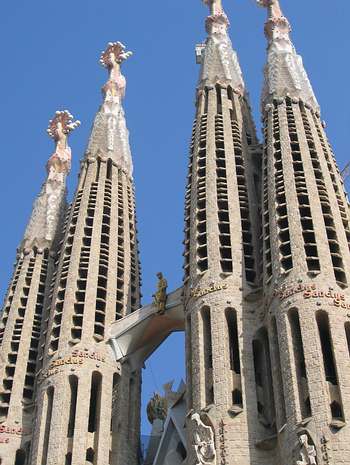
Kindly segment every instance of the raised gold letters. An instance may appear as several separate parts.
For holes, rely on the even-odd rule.
[[[192,289],[190,293],[191,297],[197,298],[202,297],[208,294],[222,290],[228,289],[228,285],[225,283],[218,283],[220,284],[215,284],[209,287],[205,288],[200,288]]]

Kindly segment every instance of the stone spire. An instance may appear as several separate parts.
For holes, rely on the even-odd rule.
[[[47,178],[43,185],[40,193],[34,204],[32,215],[24,235],[23,241],[21,245],[22,250],[30,249],[35,246],[42,249],[50,246],[55,236],[58,224],[64,212],[66,188],[66,178],[70,170],[71,164],[71,150],[68,144],[68,134],[81,124],[79,121],[74,121],[72,115],[66,110],[64,111],[57,111],[54,118],[50,121],[47,131],[50,137],[55,141],[56,147],[54,152],[47,164]]]
[[[290,38],[291,27],[289,21],[283,14],[280,5],[279,0],[256,0],[260,6],[267,8],[268,14],[268,18],[265,24],[265,32],[268,42],[268,51],[267,64],[265,70],[265,80],[262,101],[263,107],[274,99],[284,98],[288,95],[292,98],[300,99],[311,107],[316,111],[320,109],[304,67],[302,57],[298,55]]]
[[[109,43],[105,51],[102,52],[100,60],[101,65],[107,69],[109,73],[109,79],[102,89],[104,100],[96,116],[88,146],[86,157],[95,159],[98,155],[102,158],[111,158],[113,162],[131,177],[133,169],[131,153],[129,143],[129,134],[126,124],[124,111],[122,105],[122,101],[125,95],[126,84],[126,80],[121,71],[121,63],[131,56],[132,52],[126,52],[123,44],[119,42]]]
[[[214,86],[219,83],[225,85],[230,85],[233,89],[238,91],[243,95],[245,87],[240,66],[238,60],[236,52],[234,51],[227,31],[229,26],[229,21],[223,9],[221,0],[202,0],[210,7],[210,14],[207,18],[206,23],[206,28],[208,35],[206,43],[198,46],[196,50],[197,56],[197,61],[202,64],[202,68],[199,81],[199,87]]]

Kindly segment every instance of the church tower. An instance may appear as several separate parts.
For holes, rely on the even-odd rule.
[[[257,377],[257,390],[261,392],[260,411],[264,414],[260,421],[270,412],[270,416],[275,417],[275,447],[279,448],[279,462],[285,465],[304,464],[350,464],[350,430],[347,424],[350,413],[350,358],[350,323],[349,319],[350,297],[349,211],[341,177],[325,132],[325,124],[320,117],[320,109],[302,62],[290,39],[290,24],[282,12],[278,0],[258,0],[267,9],[268,17],[265,28],[268,44],[264,91],[262,97],[262,112],[264,128],[263,173],[263,267],[264,299],[261,325],[270,342],[270,351],[273,357],[272,378],[275,402],[268,402],[268,386]],[[256,337],[254,356],[259,367],[264,341]]]
[[[66,111],[58,111],[49,125],[48,132],[55,142],[56,148],[47,165],[48,176],[34,205],[31,217],[22,241],[17,252],[14,274],[9,286],[1,317],[0,330],[0,429],[1,433],[0,454],[0,464],[9,465],[25,463],[28,458],[32,435],[32,425],[34,409],[34,395],[36,371],[40,342],[41,325],[48,303],[48,289],[52,276],[66,210],[66,177],[70,170],[71,158],[71,151],[67,143],[68,134],[80,124]]]
[[[137,464],[139,441],[140,373],[131,374],[126,363],[121,367],[115,360],[107,343],[109,326],[140,306],[140,283],[131,152],[122,103],[125,92],[126,82],[120,70],[120,64],[131,55],[120,42],[110,44],[102,54],[100,63],[109,70],[109,78],[103,89],[104,99],[95,119],[86,153],[81,165],[77,191],[67,216],[65,232],[50,295],[52,302],[44,333],[45,343],[38,378],[36,423],[31,465],[84,465],[90,463],[105,465]]]
[[[196,103],[196,118],[194,123],[185,204],[185,244],[184,285],[186,324],[186,353],[188,406],[189,412],[188,463],[247,464],[272,465],[265,452],[256,447],[258,433],[254,371],[252,356],[252,338],[256,328],[256,312],[261,294],[259,249],[260,223],[259,209],[261,156],[248,98],[238,59],[228,35],[229,22],[220,0],[205,0],[211,11],[206,21],[207,41],[196,49],[197,61],[201,64]],[[205,450],[200,446],[201,431],[208,431],[204,440],[213,444]],[[266,418],[267,423],[272,423],[272,418]],[[248,411],[248,405],[253,405],[253,409]]]

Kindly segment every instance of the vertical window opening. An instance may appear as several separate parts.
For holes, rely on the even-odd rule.
[[[191,315],[188,315],[187,320],[186,342],[187,364],[187,371],[188,375],[187,378],[191,384],[192,380],[192,343],[191,339],[192,331],[192,326]],[[188,394],[187,399],[188,405],[188,409],[189,411],[192,407],[193,402],[192,397],[192,386],[188,384]]]
[[[70,390],[70,409],[69,413],[68,430],[67,435],[70,439],[74,434],[75,424],[76,412],[77,398],[78,380],[76,376],[70,376],[69,378]]]
[[[86,452],[86,462],[91,463],[93,464],[94,462],[94,455],[95,457],[94,450],[91,448],[89,448]]]
[[[117,414],[118,402],[119,394],[120,376],[116,373],[114,373],[113,378],[112,395],[112,399],[111,420],[111,432],[116,432],[117,428]]]
[[[274,373],[273,373],[276,377],[276,383],[278,386],[279,395],[280,413],[280,426],[283,426],[286,422],[286,416],[285,399],[284,395],[282,374],[280,354],[280,348],[278,334],[277,325],[275,317],[273,317],[271,322],[272,336],[272,341],[274,364]]]
[[[100,396],[102,376],[98,373],[94,372],[92,376],[91,385],[91,389],[89,413],[88,432],[92,433],[96,432],[98,428],[98,422],[100,406]]]
[[[221,89],[220,85],[217,85],[216,87],[217,105],[217,114],[222,114],[222,100]]]
[[[255,375],[256,387],[258,418],[261,423],[275,432],[275,411],[273,387],[271,382],[272,376],[270,357],[268,334],[265,328],[261,328],[256,335],[256,337],[253,341],[253,351]]]
[[[330,398],[330,406],[333,419],[340,420],[344,419],[342,408],[342,405],[338,380],[335,361],[334,357],[332,339],[330,329],[328,314],[324,311],[318,311],[316,317],[322,351],[324,368],[326,380],[328,384],[328,390]]]
[[[65,461],[65,465],[71,465],[72,463],[72,452],[71,454],[70,452],[66,454]]]
[[[226,318],[228,330],[229,338],[230,363],[231,368],[237,375],[241,373],[240,361],[239,344],[238,336],[237,319],[237,315],[235,310],[231,309],[226,309]]]
[[[112,160],[110,159],[108,159],[107,164],[107,171],[106,176],[108,180],[112,180],[112,165],[113,167]]]
[[[128,430],[128,434],[130,441],[133,437],[134,429],[135,427],[133,419],[134,415],[133,415],[135,407],[134,403],[135,395],[134,397],[135,382],[134,378],[131,377],[129,381],[129,419]]]
[[[25,451],[21,449],[17,450],[14,465],[25,465],[26,457]]]
[[[101,162],[100,158],[97,158],[97,162],[96,175],[96,180],[94,181],[98,182],[100,174]]]
[[[204,350],[205,368],[210,369],[212,368],[212,348],[211,325],[211,321],[210,308],[206,307],[202,309],[202,314],[204,342]]]
[[[201,312],[203,328],[203,341],[204,363],[206,382],[205,384],[206,388],[206,405],[212,404],[214,400],[213,382],[212,363],[212,347],[211,324],[211,316],[209,307],[204,307]]]
[[[316,317],[318,326],[320,339],[322,350],[325,372],[327,382],[329,382],[334,385],[338,384],[335,364],[333,356],[333,352],[330,332],[329,325],[329,320],[328,315],[322,311],[318,312]]]
[[[346,323],[345,324],[345,330],[347,342],[349,354],[350,356],[350,323],[348,322]]]
[[[47,405],[46,412],[46,417],[43,448],[42,461],[42,465],[46,465],[47,461],[47,457],[49,442],[51,425],[53,405],[54,392],[54,388],[53,387],[49,387],[46,392],[46,401]]]
[[[237,321],[237,314],[235,310],[231,308],[225,310],[227,326],[229,345],[230,367],[232,374],[232,404],[241,407],[243,406],[242,396],[241,377],[240,353],[239,344]]]
[[[289,321],[291,332],[295,366],[298,388],[300,409],[302,418],[309,418],[312,414],[310,400],[308,383],[306,370],[305,359],[302,337],[299,316],[297,309],[292,309],[289,313]]]
[[[209,101],[209,89],[207,88],[205,88],[205,98],[204,113],[206,114],[208,113]]]

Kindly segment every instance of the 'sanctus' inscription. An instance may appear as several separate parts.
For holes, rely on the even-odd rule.
[[[66,365],[83,365],[84,361],[88,359],[102,362],[106,362],[106,357],[101,355],[96,352],[84,351],[85,350],[74,349],[71,355],[64,358],[60,358],[54,361],[49,365],[48,369],[41,374],[41,378],[45,379],[60,372],[61,372],[60,368]]]
[[[275,290],[273,294],[274,297],[278,297],[280,301],[282,301],[296,294],[302,293],[304,300],[313,299],[329,299],[332,301],[332,305],[336,307],[350,310],[350,303],[345,301],[345,295],[340,292],[337,292],[330,288],[326,291],[317,289],[315,284],[300,284],[285,287]]]
[[[214,284],[206,288],[199,288],[191,289],[191,294],[190,292],[191,297],[197,298],[202,297],[208,294],[220,291],[220,290],[224,290],[228,288],[228,285],[225,283],[220,283],[218,284]]]
[[[11,436],[18,436],[18,437],[30,434],[29,431],[26,430],[21,427],[16,426],[12,427],[5,424],[1,424],[3,425],[0,425],[0,444],[8,444],[10,441]]]

